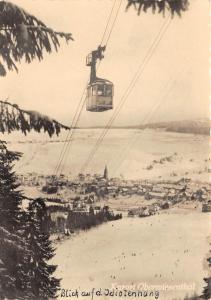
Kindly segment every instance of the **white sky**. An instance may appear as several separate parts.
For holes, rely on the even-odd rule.
[[[35,61],[28,65],[23,62],[19,67],[19,73],[9,71],[6,78],[0,78],[1,84],[1,95],[2,99],[9,97],[10,101],[30,110],[36,110],[55,118],[69,126],[89,75],[89,69],[85,64],[86,55],[97,47],[100,43],[109,13],[114,0],[13,0],[12,2],[22,7],[54,29],[60,31],[71,32],[76,41],[67,44],[63,43],[58,53],[46,54],[42,62]],[[147,120],[148,122],[208,117],[208,29],[208,16],[209,0],[190,0],[191,4],[189,10],[183,14],[182,19],[176,16],[172,21],[165,35],[126,102],[114,124],[119,125],[129,125],[140,124],[145,117],[150,115],[151,109],[160,103],[159,109]],[[115,26],[110,39],[105,56],[99,68],[98,76],[111,80],[115,86],[114,106],[116,107],[134,74],[138,68],[165,19],[160,15],[149,13],[138,16],[132,8],[125,14],[126,0],[124,0]],[[114,111],[99,113],[86,112],[84,108],[79,125],[86,126],[105,125]],[[167,98],[163,96],[166,90],[161,91],[171,77],[174,80]]]

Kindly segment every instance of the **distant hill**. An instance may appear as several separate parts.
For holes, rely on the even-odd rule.
[[[210,119],[197,119],[195,120],[188,120],[176,121],[162,122],[150,123],[142,125],[126,126],[113,126],[110,128],[115,129],[144,129],[148,128],[155,129],[162,129],[166,131],[173,132],[188,133],[206,135],[210,135],[211,123]],[[92,127],[86,127],[87,130],[88,129],[93,129],[104,128],[104,126],[94,126]],[[80,127],[84,129],[86,129],[84,127]]]
[[[173,132],[190,133],[195,134],[210,135],[211,123],[210,119],[198,119],[196,120],[189,120],[177,121],[165,122],[151,123],[143,125],[138,126],[138,128],[143,129],[149,128],[153,129],[157,129],[161,128],[166,130],[167,131]]]

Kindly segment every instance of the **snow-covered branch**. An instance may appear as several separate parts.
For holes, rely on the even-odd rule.
[[[0,101],[0,132],[5,133],[5,132],[10,133],[15,130],[19,130],[26,134],[32,130],[39,132],[43,130],[48,133],[50,137],[54,134],[58,135],[62,129],[68,130],[70,128],[55,120],[50,118],[35,111],[30,111],[24,110],[18,107],[18,105],[9,103],[8,101]]]

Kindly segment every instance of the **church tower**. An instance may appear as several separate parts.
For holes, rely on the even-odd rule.
[[[108,171],[107,166],[105,166],[104,173],[103,178],[104,176],[104,179],[108,180]]]

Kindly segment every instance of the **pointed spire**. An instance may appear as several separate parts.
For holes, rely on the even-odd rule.
[[[108,172],[107,165],[105,165],[104,173],[103,178],[104,176],[104,179],[108,180]]]

